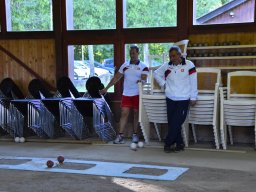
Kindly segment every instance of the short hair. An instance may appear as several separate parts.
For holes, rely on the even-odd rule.
[[[135,45],[131,45],[133,46],[130,46],[130,51],[132,49],[136,49],[137,53],[139,53],[139,47]]]
[[[181,55],[182,53],[182,52],[179,46],[174,45],[169,49],[169,53],[175,50],[175,51]]]

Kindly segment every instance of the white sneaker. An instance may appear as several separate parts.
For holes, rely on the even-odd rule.
[[[112,142],[115,144],[124,144],[125,142],[123,136],[122,137],[119,133],[119,135],[117,135],[116,139]]]
[[[132,143],[138,143],[139,141],[139,136],[138,138],[137,134],[133,134],[132,139]]]

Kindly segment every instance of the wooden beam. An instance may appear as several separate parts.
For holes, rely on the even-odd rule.
[[[62,25],[63,25],[62,21],[63,21],[62,17],[61,6],[63,1],[61,0],[54,0],[53,2],[52,0],[53,14],[53,25],[54,33],[55,45],[56,63],[56,72],[55,70],[56,77],[56,81],[65,74],[63,68],[62,64],[63,62],[63,50],[62,31]]]
[[[5,0],[0,0],[0,17],[1,21],[0,19],[1,25],[1,30],[0,35],[1,33],[0,37],[2,37],[2,39],[5,35],[7,31],[6,20],[6,11]]]
[[[53,39],[54,37],[54,32],[50,31],[46,31],[42,32],[40,31],[37,31],[33,32],[4,32],[4,34],[2,35],[0,35],[0,39],[4,39],[2,40],[8,39],[6,40],[11,39]]]

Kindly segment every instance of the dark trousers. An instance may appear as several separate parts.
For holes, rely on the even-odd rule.
[[[165,140],[165,144],[166,146],[170,146],[176,143],[177,146],[185,144],[183,142],[183,140],[181,134],[182,125],[184,122],[186,118],[189,104],[189,100],[175,101],[172,100],[168,98],[166,98],[167,105],[168,125],[168,133]]]

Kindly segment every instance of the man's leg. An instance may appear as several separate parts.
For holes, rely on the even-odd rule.
[[[122,107],[121,111],[120,126],[119,133],[122,133],[123,135],[125,128],[125,127],[127,123],[130,111],[130,108],[124,107]]]
[[[138,131],[138,109],[133,109],[134,118],[133,123],[133,129],[135,130],[133,130],[136,135]]]
[[[132,142],[134,143],[138,143],[139,142],[139,138],[137,134],[138,130],[138,109],[133,109],[134,116],[133,123],[133,130],[134,132],[132,138]]]
[[[182,128],[182,124],[183,124],[186,118],[189,104],[189,101],[177,101],[177,112],[176,123],[178,132],[176,140],[176,149],[179,150],[183,150],[184,148],[184,144],[181,133]]]
[[[175,123],[176,119],[175,121],[176,106],[176,102],[170,99],[166,98],[167,106],[167,110],[168,126],[168,133],[165,139],[165,145],[167,148],[174,144],[176,138],[178,133],[176,129]]]
[[[122,107],[121,114],[120,122],[119,133],[117,136],[118,137],[114,140],[114,144],[121,144],[125,143],[124,138],[123,140],[123,135],[125,128],[126,125],[128,120],[130,109],[131,108],[126,107]]]

